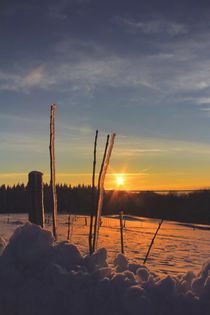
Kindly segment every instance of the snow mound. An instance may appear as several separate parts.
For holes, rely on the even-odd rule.
[[[140,264],[130,264],[125,256],[121,254],[117,255],[113,265],[109,266],[107,262],[107,252],[105,248],[101,248],[91,256],[82,257],[76,246],[67,242],[55,243],[51,233],[35,225],[29,223],[17,229],[9,241],[7,247],[4,240],[0,239],[0,277],[0,315],[56,315],[60,314],[79,315],[133,315],[137,314],[150,315],[210,315],[210,261],[205,263],[197,276],[192,271],[176,277],[169,275],[161,278]]]
[[[54,239],[51,233],[48,231],[41,229],[41,227],[28,223],[21,227],[17,228],[15,231],[3,253],[2,256],[3,261],[11,262],[15,263],[20,264],[24,267],[28,265],[35,264],[38,260],[42,259],[42,256],[45,255],[45,252],[48,251],[53,244]]]

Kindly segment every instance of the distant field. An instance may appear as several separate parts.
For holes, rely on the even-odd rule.
[[[172,222],[164,222],[155,241],[147,263],[150,270],[163,273],[169,273],[177,274],[189,270],[198,271],[203,263],[209,258],[210,238],[210,226],[187,224],[183,224]],[[130,216],[126,216],[124,233],[125,253],[131,263],[140,263],[142,262],[159,221],[155,219],[147,219]],[[116,253],[120,252],[120,244],[119,221],[117,216],[110,216],[108,217],[103,217],[98,246],[107,248],[110,262],[112,261]],[[70,241],[77,245],[83,254],[88,253],[88,244],[89,218],[82,216],[71,216],[73,223],[71,226],[71,237]],[[0,215],[0,236],[8,240],[16,228],[27,222],[27,214],[13,214],[9,215]],[[59,229],[59,240],[66,240],[67,236],[67,223],[68,215],[58,215]],[[47,223],[46,228],[51,230],[51,223]]]

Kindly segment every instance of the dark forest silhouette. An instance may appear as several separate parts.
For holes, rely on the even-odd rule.
[[[156,193],[151,191],[135,193],[132,193],[128,191],[106,191],[104,201],[103,214],[118,214],[121,209],[124,213],[129,214],[146,217],[195,223],[210,224],[210,190],[204,190],[181,194],[171,192],[167,194]],[[74,187],[66,185],[57,185],[58,209],[59,213],[65,213],[90,214],[91,206],[91,186],[87,186],[81,185]],[[29,208],[29,200],[26,186],[20,184],[11,187],[3,185],[0,188],[0,213],[21,213],[28,212]],[[48,184],[44,184],[44,203],[46,212],[51,212],[52,206],[50,200],[50,188]]]

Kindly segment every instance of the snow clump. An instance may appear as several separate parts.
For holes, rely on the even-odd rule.
[[[123,254],[118,254],[113,265],[108,265],[106,248],[101,248],[91,256],[82,256],[76,246],[67,242],[55,243],[51,233],[35,225],[29,223],[17,229],[6,246],[5,240],[0,239],[0,314],[5,315],[82,315],[168,315],[205,315],[210,314],[210,262],[205,263],[197,276],[192,272],[177,276],[168,275],[163,277],[150,272],[148,268],[140,264],[130,264],[127,258]]]

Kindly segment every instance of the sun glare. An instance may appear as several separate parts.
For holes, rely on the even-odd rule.
[[[122,176],[118,176],[120,177],[117,177],[117,185],[120,186],[124,184],[124,178]]]

